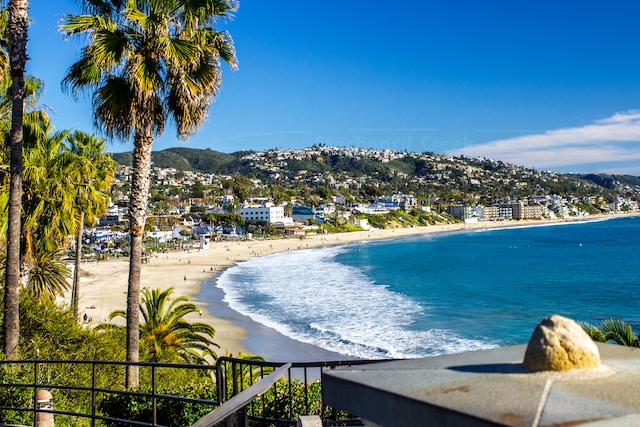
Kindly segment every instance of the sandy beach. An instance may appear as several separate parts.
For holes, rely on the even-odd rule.
[[[154,254],[148,263],[142,264],[141,288],[175,288],[174,296],[185,295],[203,311],[197,320],[211,324],[216,330],[214,341],[220,345],[218,355],[246,353],[258,354],[270,360],[288,360],[305,361],[334,359],[340,355],[291,340],[233,311],[222,301],[223,293],[214,286],[215,275],[237,263],[253,257],[326,246],[343,245],[368,240],[398,238],[416,235],[498,227],[550,224],[548,220],[535,221],[511,221],[442,225],[423,227],[387,229],[324,235],[309,235],[302,238],[293,238],[269,240],[233,241],[212,242],[210,248]],[[126,308],[126,295],[129,263],[127,259],[82,263],[79,308],[81,316],[85,314],[92,323],[105,322],[112,311]],[[290,354],[295,346],[295,356]]]

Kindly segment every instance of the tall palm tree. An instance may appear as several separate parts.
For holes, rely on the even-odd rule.
[[[139,308],[144,320],[139,329],[140,338],[150,357],[150,362],[176,362],[179,358],[188,363],[206,363],[206,356],[218,357],[212,347],[219,347],[212,340],[215,334],[214,328],[207,324],[200,322],[189,323],[184,317],[199,312],[198,307],[191,303],[187,303],[187,298],[183,296],[169,301],[174,289],[169,288],[163,291],[156,289],[144,289],[142,303]],[[119,310],[110,314],[109,319],[128,316],[125,311]]]
[[[69,196],[70,188],[61,158],[66,131],[53,132],[53,126],[46,115],[38,111],[26,113],[24,129],[23,178],[23,192],[22,203],[23,211],[21,248],[22,268],[28,271],[30,262],[34,259],[37,245],[47,246],[50,250],[67,245],[67,239],[75,228],[74,219],[72,214],[74,207],[73,202]]]
[[[68,35],[87,35],[88,44],[82,51],[79,61],[72,65],[63,81],[64,87],[75,95],[84,90],[91,91],[93,99],[95,124],[109,135],[127,140],[134,139],[133,166],[129,211],[131,249],[127,297],[127,362],[139,361],[138,312],[142,249],[147,210],[152,143],[163,131],[169,117],[175,122],[179,138],[186,139],[202,125],[208,114],[211,102],[219,92],[222,77],[221,61],[236,67],[235,50],[229,33],[216,30],[214,26],[219,18],[230,16],[237,8],[236,0],[201,0],[196,2],[187,0],[130,0],[104,0],[99,2],[86,0],[83,4],[86,15],[65,15],[61,29]],[[131,389],[138,385],[138,368],[133,362],[127,369],[126,386]]]
[[[66,141],[65,164],[66,177],[71,185],[72,196],[76,209],[78,229],[76,233],[76,252],[72,291],[71,304],[74,315],[78,316],[78,305],[80,285],[80,277],[79,273],[82,253],[82,237],[85,223],[94,224],[99,217],[105,213],[109,203],[109,190],[113,182],[117,164],[106,152],[106,140],[99,138],[95,135],[89,135],[80,131],[76,131],[68,136]]]
[[[53,127],[46,114],[38,110],[25,113],[23,123],[23,180],[20,249],[20,263],[21,281],[28,291],[36,295],[53,297],[61,294],[67,287],[66,278],[69,274],[69,270],[61,261],[61,249],[66,246],[72,218],[67,215],[72,209],[67,196],[69,191],[64,182],[66,176],[61,169],[60,155],[65,132],[51,133]],[[0,174],[0,211],[5,212],[9,195],[6,174]],[[0,219],[3,232],[8,221],[3,215]],[[0,135],[7,135],[4,122],[0,124]],[[6,149],[0,152],[3,162],[7,155]]]
[[[96,195],[92,191],[86,191],[87,186],[78,172],[81,168],[78,158],[79,153],[75,139],[85,134],[78,132],[71,134],[66,131],[55,132],[47,114],[38,110],[25,113],[23,123],[23,177],[20,267],[21,276],[28,291],[39,296],[59,296],[67,287],[66,281],[69,271],[61,261],[61,249],[68,247],[68,236],[82,228],[77,219],[80,211],[90,212],[92,219],[95,206],[84,201],[87,195],[92,195],[101,203],[109,197],[103,193]],[[105,165],[98,158],[90,157],[94,162],[96,181],[101,189],[109,185],[113,170],[112,160],[108,158]],[[5,170],[0,170],[0,212],[5,212],[9,195],[8,177]],[[1,144],[0,162],[5,164],[8,154],[6,148],[8,144]],[[0,236],[5,234],[7,223],[6,216],[0,216]],[[0,136],[8,135],[7,122],[0,120]]]
[[[10,139],[10,191],[6,259],[4,303],[4,355],[6,359],[16,359],[18,355],[19,323],[20,252],[21,219],[22,173],[22,123],[24,111],[24,77],[27,58],[28,14],[29,0],[9,0],[8,47],[9,66],[12,85],[12,109]]]

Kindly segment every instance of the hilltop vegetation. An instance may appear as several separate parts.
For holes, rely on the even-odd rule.
[[[178,147],[159,151],[152,152],[152,161],[154,166],[162,168],[174,168],[180,171],[190,170],[205,173],[227,174],[240,173],[244,171],[240,160],[244,152],[240,152],[232,154],[228,154],[208,149],[198,149]],[[133,158],[132,152],[126,152],[122,153],[112,153],[112,158],[121,165],[126,166],[131,166]]]
[[[640,191],[640,178],[626,175],[584,174],[563,174],[551,171],[540,171],[489,159],[445,156],[431,153],[416,153],[369,149],[331,147],[316,145],[310,148],[293,150],[244,151],[228,154],[209,149],[175,148],[152,152],[153,167],[164,168],[173,168],[179,171],[193,171],[204,174],[239,176],[260,180],[264,185],[271,188],[275,186],[319,188],[341,188],[343,193],[358,187],[361,191],[353,196],[356,200],[384,193],[412,193],[419,197],[438,199],[443,202],[477,202],[490,203],[542,194],[556,194],[565,197],[597,196],[610,200],[618,196],[636,198]],[[132,153],[114,153],[112,158],[122,165],[131,165]]]

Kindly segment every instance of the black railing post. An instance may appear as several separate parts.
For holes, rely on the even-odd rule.
[[[307,415],[309,412],[309,395],[308,397],[309,391],[308,382],[307,371],[307,367],[303,367],[304,377],[304,397],[305,411]]]
[[[92,368],[91,403],[91,427],[95,427],[96,405],[96,372],[97,366],[95,362],[92,362]]]
[[[220,404],[227,400],[226,379],[226,363],[216,363],[216,376],[218,400]]]
[[[239,393],[238,382],[237,364],[234,362],[232,362],[232,393],[233,395],[237,395]]]
[[[152,365],[151,369],[152,381],[152,390],[153,418],[153,425],[156,426],[157,424],[157,397],[156,392],[157,394],[156,383],[156,366]]]
[[[292,419],[293,417],[293,404],[294,406],[293,399],[293,394],[291,378],[291,368],[289,368],[287,372],[288,372],[287,378],[288,388],[289,411],[289,418]]]
[[[37,425],[37,398],[38,380],[38,376],[39,366],[38,362],[34,362],[34,371],[33,394],[33,426],[36,427]]]

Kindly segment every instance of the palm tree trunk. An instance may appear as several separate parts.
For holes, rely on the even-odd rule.
[[[22,147],[23,133],[22,124],[24,112],[24,75],[27,57],[26,50],[27,38],[28,0],[10,0],[9,5],[9,50],[10,70],[12,81],[12,118],[10,136],[10,194],[8,218],[7,245],[5,276],[4,311],[4,355],[6,359],[18,359],[19,322],[20,253],[22,178]]]
[[[82,239],[84,224],[84,211],[81,211],[80,214],[79,224],[79,228],[78,233],[76,237],[76,252],[74,273],[72,291],[71,302],[73,310],[73,315],[77,318],[79,312],[78,308],[80,281],[80,268],[82,252],[81,253],[82,245]]]
[[[150,182],[151,156],[153,137],[136,134],[134,138],[133,169],[129,209],[130,231],[130,263],[127,302],[127,362],[139,362],[139,322],[140,288],[143,242]],[[128,389],[136,388],[139,383],[138,366],[128,365],[126,373],[126,385]]]

